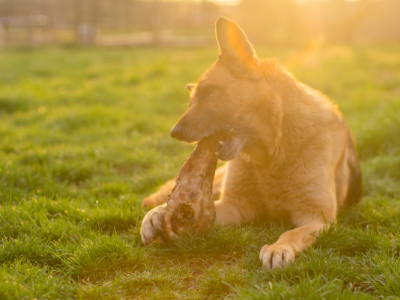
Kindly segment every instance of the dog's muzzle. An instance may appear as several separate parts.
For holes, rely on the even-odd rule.
[[[183,133],[182,126],[178,125],[176,125],[172,128],[171,133],[171,137],[181,141],[183,140]]]

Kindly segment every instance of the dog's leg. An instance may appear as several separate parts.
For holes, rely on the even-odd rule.
[[[216,200],[220,199],[222,188],[223,184],[227,169],[227,164],[226,164],[216,169],[215,175],[213,183],[213,199]]]
[[[171,194],[173,189],[175,185],[175,180],[170,180],[165,183],[165,184],[161,186],[157,192],[144,199],[142,203],[142,207],[146,209],[149,209],[154,208],[165,203],[166,203],[167,200],[169,195]]]
[[[266,245],[261,249],[259,257],[266,269],[273,269],[279,267],[294,260],[297,253],[301,252],[311,245],[319,234],[321,230],[329,226],[330,222],[334,221],[334,218],[325,218],[325,213],[324,215],[315,219],[311,217],[307,218],[302,217],[300,224],[295,224],[299,227],[284,233],[280,236],[277,242],[271,245]]]
[[[233,202],[219,200],[215,202],[216,214],[216,224],[231,225],[236,225],[241,223],[243,219],[239,209],[235,203]]]
[[[160,189],[155,193],[144,199],[142,203],[143,208],[150,209],[166,203],[168,197],[172,192],[175,185],[175,180],[170,180],[160,187]],[[222,187],[222,185],[226,170],[226,164],[216,170],[213,185],[213,199],[215,200],[219,199]]]
[[[247,201],[239,201],[235,198],[229,199],[223,195],[223,199],[215,202],[216,214],[216,224],[231,225],[238,225],[250,222],[255,220],[259,218],[259,212],[256,207]]]

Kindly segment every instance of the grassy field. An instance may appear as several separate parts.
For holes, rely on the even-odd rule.
[[[7,50],[0,53],[0,299],[322,299],[355,299],[400,298],[400,45],[375,47],[328,47],[312,51],[273,49],[261,49],[260,56],[276,56],[300,80],[324,92],[334,100],[343,112],[358,141],[358,152],[362,162],[364,197],[359,204],[340,215],[338,224],[322,235],[312,247],[286,268],[273,271],[263,270],[258,260],[259,249],[265,244],[274,242],[286,228],[277,223],[254,224],[238,227],[215,227],[209,235],[186,236],[174,243],[145,247],[140,240],[139,229],[144,213],[140,205],[143,198],[156,190],[159,185],[176,175],[193,148],[170,138],[169,130],[187,106],[188,96],[185,84],[196,80],[216,58],[217,49],[85,49]]]

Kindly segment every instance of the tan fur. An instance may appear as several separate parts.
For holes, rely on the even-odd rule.
[[[201,77],[195,89],[210,83],[223,88],[212,94],[204,104],[192,90],[191,97],[192,105],[177,123],[190,128],[189,119],[196,119],[201,123],[201,114],[210,114],[209,111],[222,112],[241,122],[231,123],[236,126],[241,124],[252,132],[252,137],[244,146],[239,155],[218,170],[214,183],[216,187],[225,173],[220,200],[215,202],[217,213],[216,223],[229,224],[241,224],[256,220],[282,220],[291,222],[296,228],[281,235],[275,244],[263,246],[259,257],[266,268],[275,268],[293,260],[296,254],[309,247],[321,230],[335,221],[338,211],[359,199],[361,194],[359,165],[352,136],[336,106],[324,95],[297,81],[274,61],[270,60],[259,61],[250,51],[248,45],[239,51],[235,51],[235,47],[245,42],[235,23],[225,19],[223,25],[235,33],[233,46],[229,45],[229,35],[223,42],[228,44],[220,47],[221,51],[220,59]],[[159,205],[166,201],[166,195],[173,189],[173,183],[168,182],[160,191],[145,200],[144,205],[152,204]],[[194,139],[210,134],[214,127],[207,127],[187,133]],[[217,21],[217,36],[224,34],[224,29],[218,29]],[[232,51],[225,55],[223,60],[224,51]],[[246,68],[246,72],[239,71]]]

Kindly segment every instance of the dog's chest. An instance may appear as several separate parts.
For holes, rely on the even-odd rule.
[[[290,191],[292,187],[290,185],[290,180],[285,179],[270,170],[263,170],[255,173],[256,180],[258,192],[261,195],[260,200],[265,211],[265,215],[272,220],[280,220],[284,219],[288,216],[288,212],[291,210],[291,206]]]

